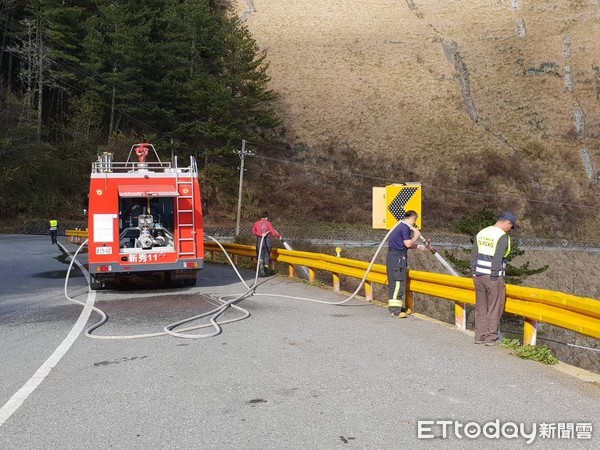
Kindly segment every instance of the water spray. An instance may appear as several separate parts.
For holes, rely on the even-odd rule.
[[[448,272],[450,274],[454,276],[460,276],[452,267],[438,252],[431,244],[431,240],[425,238],[422,234],[418,237],[424,244],[439,261]],[[414,231],[416,231],[419,229],[415,226],[410,228]]]
[[[298,266],[303,274],[308,278],[309,278],[309,273],[308,269],[304,266]],[[282,243],[285,249],[289,250],[293,250],[293,249],[290,244],[283,240],[281,240]]]

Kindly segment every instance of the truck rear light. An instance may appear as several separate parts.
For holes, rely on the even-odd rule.
[[[184,264],[184,268],[189,268],[193,269],[194,268],[198,268],[199,266],[198,262],[197,261],[193,261],[191,262],[185,262]]]
[[[100,272],[110,272],[111,270],[111,266],[109,265],[101,265],[97,267],[97,271]]]

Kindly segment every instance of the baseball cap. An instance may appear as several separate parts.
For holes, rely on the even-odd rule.
[[[511,222],[513,226],[512,228],[515,229],[521,228],[516,223],[517,220],[514,214],[510,212],[506,211],[500,215],[499,220],[507,220]]]

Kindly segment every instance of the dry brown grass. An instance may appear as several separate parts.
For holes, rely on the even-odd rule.
[[[451,216],[480,202],[482,198],[466,196],[434,188],[463,188],[466,182],[481,191],[496,191],[515,197],[542,198],[552,201],[570,203],[589,202],[598,197],[596,188],[591,192],[577,151],[586,145],[600,167],[600,102],[597,98],[600,78],[597,44],[600,34],[600,8],[586,1],[554,0],[523,2],[519,11],[511,11],[510,1],[415,0],[417,11],[410,11],[405,2],[396,0],[366,0],[358,2],[343,0],[253,0],[257,10],[246,23],[261,47],[269,52],[271,87],[280,94],[279,107],[286,130],[285,139],[293,143],[304,142],[315,149],[327,142],[339,142],[357,149],[361,157],[375,162],[375,167],[357,162],[355,168],[377,175],[383,173],[391,160],[410,161],[411,172],[427,186],[426,198],[436,217],[447,220],[440,206],[445,204]],[[470,73],[472,99],[482,122],[476,125],[466,113],[457,72],[444,56],[442,41],[455,41]],[[551,217],[552,226],[544,228],[540,219],[559,207],[543,209],[523,201],[490,201],[488,206],[514,209],[530,233],[552,233],[561,217]],[[498,174],[489,181],[490,171],[482,171],[477,155],[488,152],[512,159],[517,172],[529,174],[525,179]],[[574,106],[584,109],[588,132],[585,138],[574,136]],[[588,237],[600,237],[600,221],[593,215],[580,211],[588,227],[581,233]],[[576,87],[574,94],[565,89],[563,78],[566,63],[572,65]],[[514,20],[524,19],[528,34],[525,38],[518,37]],[[564,38],[571,38],[572,56],[568,63],[564,56]],[[233,1],[236,14],[247,10],[244,0]],[[400,181],[406,181],[404,172],[393,174]]]

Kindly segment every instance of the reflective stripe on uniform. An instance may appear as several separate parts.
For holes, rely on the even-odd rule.
[[[493,257],[488,255],[483,254],[479,254],[477,259],[476,266],[476,273],[481,274],[491,274],[492,261]]]
[[[388,302],[388,307],[395,307],[402,308],[403,304],[402,298],[398,299],[398,295],[400,294],[401,285],[401,281],[396,281],[395,284],[395,288],[393,294],[393,298],[389,299]]]
[[[400,309],[403,305],[403,301],[401,300],[388,299],[388,307],[400,307]]]
[[[476,274],[480,274],[491,275],[491,268],[481,267],[478,265],[475,270]],[[505,263],[503,262],[500,270],[498,274],[500,276],[504,276],[506,271],[505,267]]]

